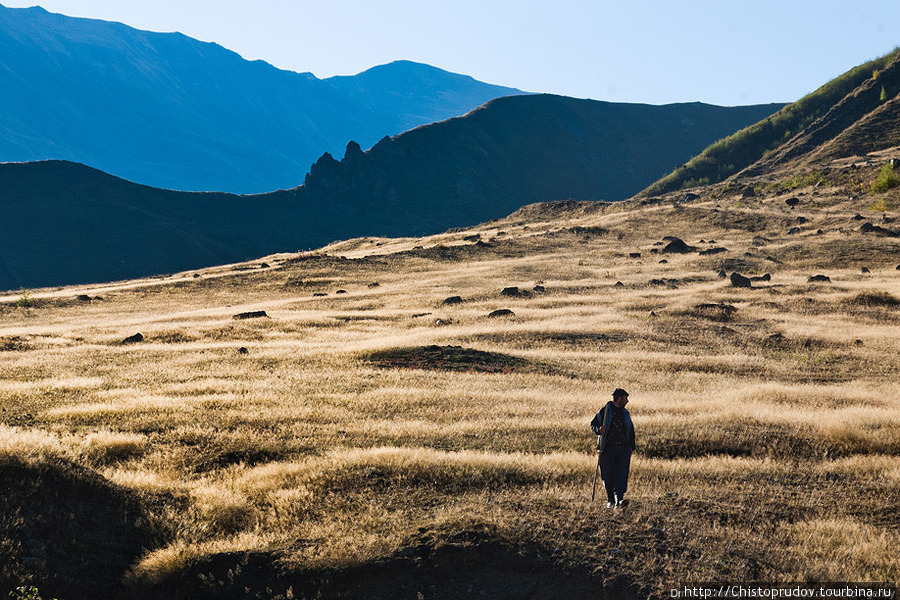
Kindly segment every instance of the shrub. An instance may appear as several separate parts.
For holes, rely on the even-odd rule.
[[[883,192],[898,186],[900,183],[900,174],[897,173],[890,164],[884,164],[880,170],[876,179],[872,185],[872,190],[878,192]]]

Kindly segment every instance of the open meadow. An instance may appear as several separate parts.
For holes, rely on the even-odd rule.
[[[501,221],[421,239],[354,239],[311,252],[271,256],[254,262],[116,285],[10,292],[0,306],[0,506],[0,583],[33,583],[57,598],[441,598],[668,597],[669,589],[692,581],[900,582],[900,253],[899,188],[877,194],[868,188],[881,163],[862,164],[752,182],[753,188],[716,186],[639,201],[532,205]],[[590,499],[596,440],[587,424],[617,386],[629,390],[637,440],[626,513]],[[733,287],[728,277],[735,272],[755,278],[750,288]],[[256,310],[267,316],[236,319]]]

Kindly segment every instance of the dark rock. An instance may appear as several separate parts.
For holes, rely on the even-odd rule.
[[[668,261],[665,259],[663,259],[659,261],[659,264],[668,264]]]
[[[198,273],[194,273],[193,276],[193,278],[199,278],[202,276]]]
[[[370,288],[376,288],[380,287],[380,284],[377,282],[371,282],[373,283],[369,283],[367,287]]]
[[[800,202],[799,198],[795,197],[791,197],[786,200],[785,203],[788,206],[792,209],[797,206]]]
[[[720,270],[717,275],[719,276],[717,277],[724,279],[728,277],[726,271],[722,270]]]
[[[681,202],[689,202],[700,199],[700,196],[696,194],[692,193],[687,193],[682,197]]]
[[[637,252],[631,252],[633,253],[629,253],[629,258],[639,258],[641,257],[641,253]]]
[[[776,343],[784,341],[784,335],[780,333],[776,333],[766,337],[766,341]]]
[[[798,218],[797,216],[796,222],[799,224],[804,224],[808,222],[808,220],[806,217],[800,216]]]
[[[459,296],[452,296],[445,299],[442,303],[442,305],[450,305],[461,304],[464,300]]]
[[[665,246],[662,251],[664,253],[677,253],[681,254],[693,252],[697,250],[697,248],[692,246],[687,245],[684,241],[678,238],[672,238],[668,245]]]
[[[787,231],[787,235],[794,235],[801,232],[801,229],[798,227],[792,227]]]
[[[236,351],[241,355],[245,355],[249,354],[249,350],[245,347],[241,347]]]
[[[749,278],[754,282],[767,282],[771,280],[771,274],[767,273],[761,276],[756,276]]]
[[[879,226],[876,226],[869,222],[865,222],[860,228],[860,232],[865,233],[873,233],[893,237],[897,237],[898,233],[892,230],[887,229]]]
[[[624,287],[624,286],[623,282],[619,281],[618,280],[614,286],[615,287],[620,288]],[[898,265],[897,270],[900,270],[900,265]]]
[[[121,344],[130,344],[142,342],[144,339],[144,337],[141,333],[137,333],[133,335],[126,338],[122,340]]]
[[[821,282],[831,282],[830,277],[824,275],[818,274],[808,278],[808,283]]]
[[[328,295],[327,293],[318,292],[313,294],[313,297],[324,297]]]
[[[463,240],[466,241],[476,242],[480,240],[481,238],[480,234],[472,234],[474,235],[470,235],[463,237]]]
[[[713,247],[715,248],[710,248],[699,252],[700,255],[713,255],[723,253],[728,251],[727,248],[721,247]]]
[[[77,295],[77,300],[80,302],[91,302],[92,298],[88,295],[81,294],[83,295]]]
[[[851,220],[859,221],[865,219],[859,214],[857,214],[853,216]]]
[[[515,313],[508,309],[499,309],[494,311],[493,311],[486,316],[489,318],[498,318],[511,317],[515,317]]]
[[[267,263],[262,263],[259,265],[260,269],[266,269],[270,268],[270,265]]]
[[[449,319],[445,319],[437,318],[434,322],[435,326],[445,326],[450,324],[453,322]]]
[[[650,251],[651,254],[656,254],[660,251],[656,248],[652,248]]]
[[[824,233],[825,232],[821,229],[818,229],[816,233],[816,235],[823,235]]]
[[[742,198],[746,199],[749,198],[753,198],[758,197],[754,188],[748,186],[743,190],[742,194]]]
[[[660,286],[665,286],[667,282],[663,279],[652,279],[649,281],[649,285]]]
[[[423,313],[417,313],[412,315],[412,318],[419,318],[425,316],[431,315],[433,313],[427,312]]]
[[[862,267],[860,270],[860,274],[869,274],[870,272],[870,270],[866,267]]]
[[[343,289],[340,289],[335,292],[337,294],[345,294],[349,293],[347,291]]]
[[[535,285],[533,289],[534,292],[542,293],[546,291],[544,286],[542,285]]]
[[[862,340],[860,339],[856,339],[854,343],[855,343],[856,346],[863,346],[864,344]]]
[[[507,287],[502,289],[500,293],[502,296],[516,297],[520,296],[520,291],[518,287],[513,286]]]
[[[236,314],[232,318],[236,320],[241,320],[257,318],[267,318],[268,316],[265,311],[252,311]]]
[[[779,263],[781,261],[779,261],[773,257],[769,256],[765,256],[767,257],[764,257],[764,260],[775,263]]]
[[[752,283],[750,279],[738,273],[735,272],[730,275],[730,280],[733,287],[749,288],[752,287]]]

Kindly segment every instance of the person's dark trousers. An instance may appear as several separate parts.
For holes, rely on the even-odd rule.
[[[614,503],[623,499],[627,489],[632,449],[629,445],[610,445],[605,448],[600,457],[600,473],[607,493],[608,501]]]

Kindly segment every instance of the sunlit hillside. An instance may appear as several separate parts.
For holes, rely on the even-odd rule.
[[[105,286],[24,291],[4,298],[0,309],[0,506],[0,582],[9,587],[30,581],[57,598],[531,598],[666,597],[677,584],[714,581],[899,581],[900,528],[900,224],[898,187],[871,190],[892,150],[812,171],[636,201],[534,205],[483,226],[420,239],[356,239],[305,254],[273,256],[251,263]],[[614,512],[591,500],[595,440],[587,424],[616,386],[629,390],[637,438],[628,511]],[[731,285],[735,271],[755,280],[748,289]]]

